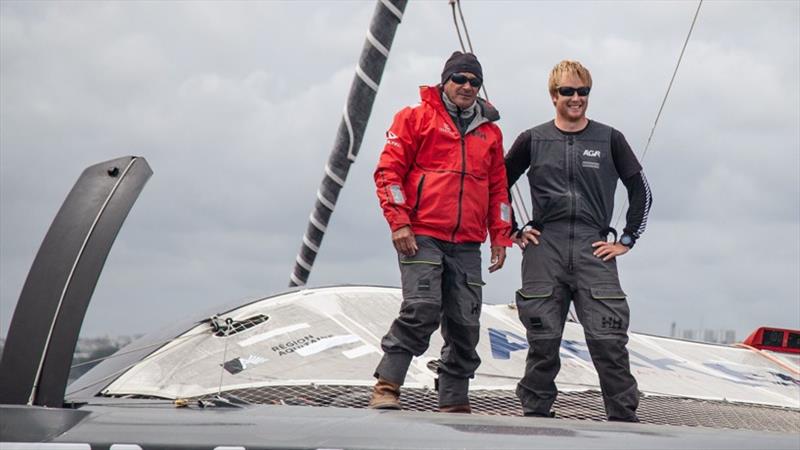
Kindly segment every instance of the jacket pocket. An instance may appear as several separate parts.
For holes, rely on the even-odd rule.
[[[418,183],[416,193],[416,200],[414,205],[412,209],[412,214],[416,214],[418,210],[420,203],[423,190],[424,181],[425,181],[426,174],[423,174]]]
[[[473,177],[479,179],[488,179],[491,162],[491,148],[488,143],[481,140],[477,137],[472,136],[467,138],[465,144],[466,172]],[[476,134],[477,130],[470,134]]]

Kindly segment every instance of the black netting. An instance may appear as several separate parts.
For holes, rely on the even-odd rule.
[[[642,396],[637,414],[643,423],[667,425],[787,432],[800,432],[800,410],[776,407],[671,397]],[[298,386],[278,386],[228,390],[222,396],[231,395],[252,404],[276,404],[352,408],[366,408],[371,388],[367,386],[302,385]],[[606,420],[601,394],[596,391],[560,392],[554,407],[557,417],[570,419],[600,421]],[[522,416],[519,402],[513,391],[473,390],[470,394],[473,413],[487,415]],[[437,392],[427,389],[402,388],[401,402],[404,409],[416,411],[437,411]]]

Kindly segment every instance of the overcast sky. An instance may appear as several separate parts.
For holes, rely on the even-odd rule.
[[[84,167],[128,154],[145,156],[155,171],[119,234],[98,284],[84,324],[83,336],[145,333],[185,316],[187,310],[264,296],[284,289],[304,232],[374,8],[374,2],[20,2],[0,1],[0,334],[5,335],[29,267],[56,211]],[[674,320],[679,328],[736,329],[739,340],[761,325],[800,327],[800,2],[705,2],[644,164],[655,197],[648,228],[633,251],[619,259],[622,284],[630,299],[633,330],[667,335]],[[588,116],[622,131],[640,157],[696,8],[696,2],[463,2],[463,9],[493,104],[499,108],[507,147],[519,133],[554,116],[546,88],[548,70],[561,59],[578,59],[592,71],[594,82]],[[394,112],[418,101],[418,85],[437,82],[444,61],[458,45],[446,0],[410,3],[398,30],[358,160],[351,170],[312,273],[309,285],[352,283],[399,285],[399,275],[387,227],[375,197],[372,173]],[[492,303],[510,302],[519,286],[520,251],[513,249],[504,269],[486,277],[485,300]]]

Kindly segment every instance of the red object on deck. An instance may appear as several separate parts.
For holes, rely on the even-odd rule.
[[[795,330],[767,327],[760,327],[747,338],[742,343],[758,349],[784,353],[789,353],[800,354],[800,330]]]

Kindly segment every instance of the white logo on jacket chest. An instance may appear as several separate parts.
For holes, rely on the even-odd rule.
[[[588,157],[598,158],[601,156],[601,152],[599,150],[585,149],[582,155]]]

